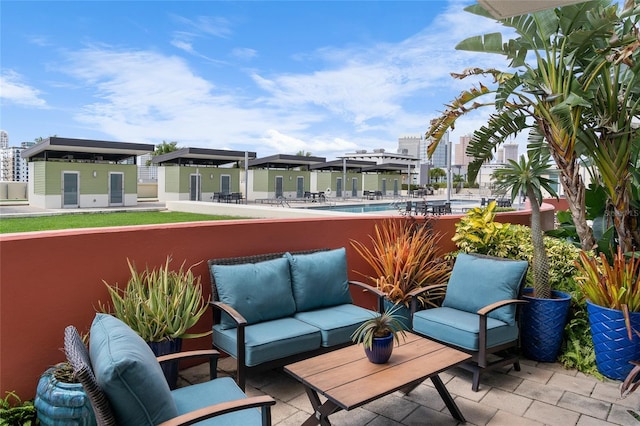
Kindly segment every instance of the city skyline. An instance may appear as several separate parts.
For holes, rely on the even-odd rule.
[[[180,146],[258,151],[262,156],[303,151],[330,158],[360,149],[381,148],[395,152],[400,134],[422,134],[448,101],[477,81],[456,81],[448,75],[470,66],[504,67],[505,61],[499,56],[455,51],[455,44],[469,36],[503,29],[497,22],[462,11],[472,0],[421,2],[171,2],[59,2],[3,1],[2,24],[1,128],[7,131],[13,144],[50,136],[148,143],[176,140]],[[462,119],[451,136],[454,141],[485,123],[489,110]]]

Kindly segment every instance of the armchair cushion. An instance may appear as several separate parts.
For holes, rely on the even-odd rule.
[[[443,307],[423,310],[415,313],[413,317],[413,330],[423,335],[473,351],[479,351],[479,315],[450,308]],[[510,325],[502,321],[487,317],[487,347],[489,348],[514,341],[518,336],[518,325]]]
[[[220,301],[229,305],[239,312],[246,319],[248,324],[253,324],[274,319],[290,316],[295,312],[296,306],[292,292],[288,261],[284,257],[256,263],[249,263],[234,265],[211,265],[212,271],[215,278]],[[236,324],[223,312],[221,319],[221,328],[233,328]]]
[[[171,392],[176,404],[178,411],[178,415],[186,414],[207,406],[230,401],[243,399],[247,397],[236,384],[232,378],[228,377],[222,377],[217,379],[176,389]],[[222,415],[197,423],[200,426],[226,426],[249,425],[261,424],[261,414],[259,410],[255,408],[251,408]]]
[[[290,265],[293,295],[298,312],[306,311],[343,304],[352,303],[352,299],[349,290],[347,274],[346,251],[344,248],[337,249],[301,255],[284,254]]]
[[[143,425],[154,425],[177,416],[178,412],[162,370],[151,349],[144,340],[122,321],[110,315],[97,313],[90,330],[90,354],[97,383],[106,394],[114,412],[118,425],[124,426]]]
[[[528,267],[528,262],[524,261],[505,260],[481,257],[460,253],[457,257],[448,283],[445,297],[442,306],[474,313],[485,306],[489,305],[498,301],[518,298],[520,286]],[[489,312],[488,317],[502,321],[510,325],[515,325],[515,306],[511,305]]]

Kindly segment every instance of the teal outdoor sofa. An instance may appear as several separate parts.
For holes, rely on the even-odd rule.
[[[383,310],[384,293],[367,284],[347,280],[346,249],[339,249],[292,253],[273,253],[254,256],[209,260],[208,265],[211,273],[213,318],[213,347],[237,359],[237,384],[244,390],[247,371],[251,369],[269,369],[283,366],[289,363],[351,344],[351,335],[360,324]],[[351,286],[372,293],[377,297],[377,312],[354,305],[350,292]]]
[[[74,373],[86,392],[93,408],[98,426],[171,426],[197,424],[204,426],[271,425],[271,406],[277,402],[269,396],[247,397],[231,377],[214,378],[219,352],[212,350],[183,352],[156,358],[147,343],[122,321],[110,315],[98,313],[94,319],[90,332],[90,349],[88,350],[75,327],[69,325],[65,330],[65,353]],[[186,387],[170,390],[159,362],[206,356],[210,362],[211,380]]]

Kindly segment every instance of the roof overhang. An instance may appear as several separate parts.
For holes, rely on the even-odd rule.
[[[346,169],[352,170],[356,169],[361,170],[366,167],[374,166],[376,165],[376,161],[352,160],[348,160],[344,161],[341,159],[328,162],[317,164],[310,166],[310,170],[321,170],[342,171],[346,166]]]
[[[153,151],[155,147],[153,144],[146,144],[106,141],[96,140],[50,137],[37,144],[22,151],[21,156],[27,160],[38,159],[50,160],[53,159],[72,160],[95,161],[121,161],[128,158],[146,154]]]
[[[478,0],[478,3],[482,6],[493,16],[497,19],[503,19],[515,16],[527,14],[543,10],[584,2],[585,0]]]
[[[217,166],[242,161],[247,157],[253,160],[256,156],[256,152],[250,152],[230,150],[221,150],[198,148],[190,148],[188,147],[179,149],[175,151],[156,156],[151,160],[155,164],[200,165]]]
[[[398,172],[405,172],[410,169],[415,169],[416,165],[412,164],[392,163],[381,163],[383,164],[378,164],[368,167],[362,169],[363,172],[389,172],[393,171]]]
[[[249,162],[249,167],[258,168],[268,168],[291,169],[299,167],[309,167],[312,165],[325,162],[326,158],[322,157],[308,156],[300,156],[292,155],[279,154],[255,159]]]

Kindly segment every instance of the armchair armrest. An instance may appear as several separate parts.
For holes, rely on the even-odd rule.
[[[415,289],[406,294],[410,297],[411,303],[410,310],[411,308],[411,317],[418,309],[418,304],[419,296],[434,290],[439,290],[447,287],[447,283],[443,283],[439,284],[435,284]]]
[[[179,352],[171,354],[163,355],[156,358],[159,363],[167,362],[172,361],[177,361],[185,359],[202,358],[209,358],[210,381],[217,377],[217,363],[220,353],[216,350],[211,349],[209,350],[199,350]]]
[[[236,322],[237,326],[246,326],[247,320],[236,310],[230,306],[222,302],[215,301],[208,302],[213,309],[217,309],[224,312],[230,316],[234,322]]]
[[[384,299],[386,294],[377,288],[365,283],[358,281],[349,281],[348,284],[360,288],[364,291],[373,293],[377,298],[378,312],[381,313],[384,311]]]
[[[272,397],[266,395],[225,402],[213,405],[184,414],[162,423],[158,426],[168,426],[191,425],[210,418],[236,411],[253,408],[262,408],[262,424],[266,425],[270,424],[270,407],[277,402]]]
[[[514,299],[508,299],[506,300],[502,300],[486,306],[477,311],[477,315],[485,316],[489,313],[499,308],[513,304],[524,304],[529,302],[524,300]]]

